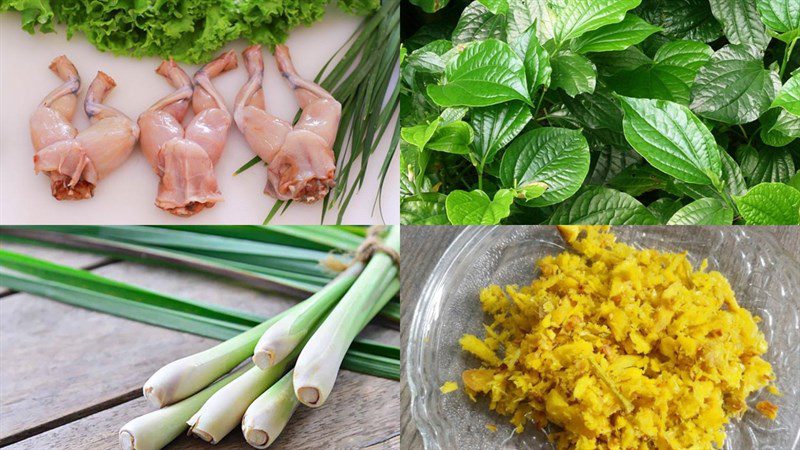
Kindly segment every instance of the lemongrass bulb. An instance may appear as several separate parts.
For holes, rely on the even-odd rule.
[[[356,262],[339,275],[329,284],[330,288],[321,291],[309,298],[301,304],[287,312],[282,318],[270,327],[266,329],[256,345],[253,356],[253,361],[260,369],[266,369],[285,359],[301,342],[330,308],[338,301],[352,285],[363,268],[363,263]]]
[[[242,418],[246,410],[255,399],[280,378],[286,367],[286,363],[281,363],[264,371],[251,365],[249,369],[234,382],[230,383],[207,400],[196,414],[187,421],[190,433],[212,444],[216,444],[241,423]]]
[[[157,450],[163,448],[187,429],[187,419],[193,416],[212,395],[241,375],[244,371],[239,371],[227,376],[203,390],[177,403],[133,419],[122,427],[119,432],[119,440],[122,450]]]
[[[292,383],[293,373],[291,370],[259,397],[248,407],[242,420],[242,430],[246,440],[251,446],[261,449],[266,448],[276,440],[287,424],[299,404],[294,392]]]
[[[279,320],[283,315],[279,315],[233,338],[207,350],[185,357],[168,364],[157,371],[145,382],[143,389],[144,396],[151,404],[157,407],[162,407],[183,399],[202,389],[221,376],[237,366],[250,355],[259,336],[270,326]]]
[[[397,268],[391,258],[383,253],[376,253],[372,258],[354,284],[310,338],[300,353],[294,371],[293,382],[296,396],[304,404],[311,407],[321,406],[331,392],[344,356],[352,341],[366,324],[396,293],[399,288],[399,283],[396,278]],[[392,227],[384,243],[395,249],[399,248],[399,227]]]

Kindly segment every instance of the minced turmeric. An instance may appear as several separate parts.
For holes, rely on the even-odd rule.
[[[460,340],[463,349],[480,359],[481,367],[462,372],[465,391],[474,401],[479,394],[489,397],[489,408],[509,418],[520,433],[530,422],[541,428],[551,422],[561,429],[550,435],[558,449],[658,449],[721,448],[725,438],[724,424],[747,411],[746,399],[751,393],[770,384],[774,377],[771,365],[761,357],[767,350],[767,342],[757,326],[759,319],[738,304],[726,278],[720,272],[708,271],[704,260],[696,271],[684,254],[664,253],[651,249],[639,250],[618,242],[606,227],[559,227],[563,237],[574,251],[542,258],[537,264],[540,274],[528,287],[490,285],[480,293],[482,308],[491,319],[482,338],[467,334]],[[776,405],[763,403],[758,409],[772,418],[778,413]]]

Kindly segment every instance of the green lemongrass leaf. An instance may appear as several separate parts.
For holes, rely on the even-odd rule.
[[[323,282],[320,278],[255,267],[224,260],[132,244],[121,243],[117,241],[43,230],[7,227],[0,229],[0,235],[5,239],[14,239],[37,245],[46,245],[76,249],[87,249],[117,258],[153,265],[163,265],[175,268],[182,268],[220,275],[239,281],[245,282],[252,286],[262,289],[275,290],[295,295],[317,291]]]
[[[291,204],[291,201],[286,202],[279,200],[275,202],[265,218],[262,224],[265,225],[269,224],[269,223],[280,210],[281,206],[287,206]]]
[[[149,324],[217,339],[221,339],[241,332],[246,329],[243,325],[201,316],[187,312],[175,311],[159,306],[148,304],[135,299],[129,299],[100,293],[87,289],[27,276],[19,276],[4,271],[0,276],[0,285],[16,291],[24,292],[92,310],[127,318]]]
[[[99,276],[89,271],[75,269],[25,255],[0,249],[0,266],[9,268],[16,271],[59,283],[65,284],[98,293],[140,302],[146,304],[192,314],[230,323],[239,324],[245,329],[251,326],[253,322],[260,322],[258,316],[216,306],[189,302],[107,278]]]
[[[0,230],[0,236],[38,245],[45,243],[53,246],[73,249],[77,248],[88,249],[116,258],[153,265],[162,265],[172,268],[185,268],[219,275],[245,283],[256,288],[282,292],[298,298],[316,292],[333,278],[334,272],[325,270],[318,276],[301,273],[294,273],[240,262],[181,252],[123,243],[107,239],[100,239],[65,233],[59,233],[37,228],[24,228],[6,227]],[[302,235],[311,238],[314,233],[326,232],[326,228],[308,227],[307,232],[297,231],[296,236]],[[381,316],[394,323],[399,323],[399,315],[390,309],[386,312],[381,312]],[[353,233],[341,229],[340,233],[326,234],[327,238],[339,237],[346,238],[341,233],[347,233],[349,237],[354,237]],[[338,254],[334,257],[342,264],[349,259],[346,255]],[[275,227],[278,229],[292,233],[291,229],[296,227]],[[353,231],[364,232],[359,228],[354,228]],[[351,247],[357,240],[347,244]],[[323,236],[318,235],[319,240],[323,241]]]
[[[179,230],[205,234],[210,234],[241,239],[306,248],[313,250],[328,251],[332,250],[349,251],[355,250],[359,245],[364,234],[358,234],[346,228],[339,226],[269,226],[243,225],[229,226],[206,225],[176,226],[159,226],[162,228]]]
[[[266,226],[265,229],[292,236],[305,240],[316,242],[331,248],[346,251],[355,251],[362,242],[362,238],[344,229],[330,226]]]
[[[108,285],[104,286],[89,282],[81,283],[72,281],[68,284],[30,276],[19,276],[4,270],[0,275],[0,285],[16,291],[24,292],[69,304],[153,325],[220,340],[231,339],[259,325],[277,318],[267,319],[252,314],[202,303],[165,296],[152,292],[142,295],[141,289],[118,282],[109,282],[113,285],[123,285],[119,289],[109,290]],[[342,364],[344,368],[363,373],[364,361],[373,349],[377,349],[376,355],[384,357],[395,349],[378,349],[372,341],[366,341],[357,349],[361,354],[351,361],[347,356]],[[43,265],[27,269],[17,263],[17,267],[38,275],[51,273],[44,268],[54,264],[39,260]],[[9,258],[24,257],[19,260],[31,260],[36,258],[27,257],[6,251],[1,251]],[[250,347],[245,353],[251,353],[261,333],[257,333],[249,342]],[[62,274],[80,270],[61,266],[57,268]],[[99,292],[92,289],[103,289],[115,295]],[[83,278],[78,274],[78,280],[90,280],[96,277]],[[399,380],[399,369],[394,378]],[[0,267],[7,266],[4,262]]]

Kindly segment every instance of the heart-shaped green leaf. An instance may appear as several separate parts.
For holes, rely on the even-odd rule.
[[[543,183],[548,187],[543,195],[526,203],[529,206],[545,206],[560,202],[571,196],[579,189],[589,170],[590,160],[589,146],[580,131],[557,128],[539,128],[519,136],[505,151],[500,168],[500,178],[505,187],[520,187],[534,182]]]
[[[781,107],[785,109],[789,112],[797,116],[800,116],[800,71],[791,77],[783,86],[778,93],[772,105],[774,107]]]
[[[633,45],[640,43],[653,34],[658,32],[662,29],[650,24],[633,14],[628,14],[623,21],[617,23],[604,26],[596,30],[587,33],[572,42],[572,50],[579,53],[618,51],[624,50]]]
[[[494,199],[490,199],[486,193],[480,190],[468,192],[459,190],[451,192],[446,198],[446,208],[447,216],[451,224],[458,225],[486,225],[499,224],[501,220],[509,216],[510,212],[510,207],[514,200],[514,191],[507,189],[501,189],[495,194]]]
[[[797,3],[797,0],[756,0],[756,6],[763,22],[766,26],[778,33],[785,34],[800,33],[800,7]]]
[[[749,225],[800,225],[800,191],[788,185],[781,183],[761,183],[752,188],[743,196],[734,199],[741,215]]]
[[[535,22],[537,25],[536,32],[541,42],[545,42],[553,38],[553,28],[556,18],[554,10],[548,6],[549,0],[508,0],[509,9],[508,12],[508,41],[512,42],[516,40],[529,29]]]
[[[721,33],[721,25],[713,16],[708,0],[644,0],[637,12],[642,18],[652,24],[664,29],[663,34],[672,39],[683,39],[710,42],[720,37]]]
[[[769,109],[781,85],[778,73],[764,68],[759,51],[755,46],[729,45],[714,53],[710,62],[699,70],[693,87],[691,109],[703,117],[731,124],[742,124],[752,122]]]
[[[732,209],[726,205],[723,201],[716,198],[705,198],[695,201],[678,210],[670,219],[667,223],[669,225],[731,225],[733,221],[734,213]]]
[[[764,25],[762,22],[753,0],[710,0],[710,4],[712,12],[717,19],[722,23],[724,32],[730,43],[735,44],[746,44],[753,45],[762,51],[766,48],[771,39],[767,33]]]
[[[647,206],[648,210],[658,219],[660,223],[665,223],[679,210],[683,207],[682,203],[680,201],[673,199],[664,197],[653,202]]]
[[[470,151],[470,145],[475,137],[472,128],[468,123],[461,121],[456,121],[439,127],[428,142],[426,148],[436,151],[458,154],[468,154]]]
[[[512,48],[523,61],[525,68],[527,82],[531,96],[533,96],[540,86],[550,86],[552,71],[549,52],[544,48],[536,34],[536,24],[533,24],[526,32],[521,35],[511,44]]]
[[[427,93],[434,102],[441,106],[468,106],[472,107],[487,106],[513,100],[519,100],[530,103],[527,87],[523,62],[506,43],[493,39],[489,39],[468,46],[461,54],[447,65],[445,72],[445,85],[428,85]]]
[[[654,225],[659,223],[656,217],[643,205],[630,195],[611,189],[600,187],[590,187],[569,201],[561,204],[553,214],[550,220],[550,224],[596,224],[619,225]]]
[[[761,183],[774,182],[782,183],[788,181],[794,174],[796,169],[794,163],[790,150],[786,148],[764,148],[757,151],[755,165],[750,172],[744,172],[750,186],[753,186]]]
[[[497,15],[491,11],[479,1],[474,1],[464,9],[452,35],[452,42],[455,44],[464,44],[475,41],[479,41],[491,38],[502,40],[506,40],[506,19],[504,15]]]
[[[438,193],[425,193],[406,197],[401,200],[401,223],[404,225],[444,225],[449,224],[445,205],[446,195]]]
[[[584,56],[568,51],[564,51],[558,53],[551,58],[550,63],[552,67],[552,75],[550,87],[563,89],[569,96],[573,97],[582,93],[593,93],[596,87],[597,75],[596,69],[593,63]]]
[[[706,185],[718,185],[722,174],[719,150],[713,136],[701,121],[685,106],[662,100],[639,99],[620,96],[624,112],[623,128],[625,136],[630,145],[652,165],[663,172],[685,182]]]
[[[709,62],[714,52],[712,48],[708,45],[701,42],[682,40],[664,43],[657,51],[654,57],[655,64],[681,67],[690,69],[695,73],[702,67]],[[695,75],[692,75],[689,80],[683,80],[689,83],[693,82]]]
[[[577,38],[586,33],[610,24],[614,24],[622,21],[628,11],[639,6],[642,0],[569,0],[557,13],[557,18],[553,28],[554,37],[557,43],[563,43],[571,39]]]
[[[526,125],[532,118],[532,114],[527,104],[517,101],[481,108],[472,109],[471,122],[475,131],[474,159],[478,163],[475,165],[481,169],[492,162],[498,151],[504,147],[521,132]]]

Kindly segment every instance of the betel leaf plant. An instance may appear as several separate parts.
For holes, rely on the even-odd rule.
[[[404,224],[525,224],[536,223],[641,224],[800,224],[800,51],[794,51],[800,36],[800,4],[795,0],[480,0],[474,1],[414,0],[403,3],[401,63],[401,217]]]

